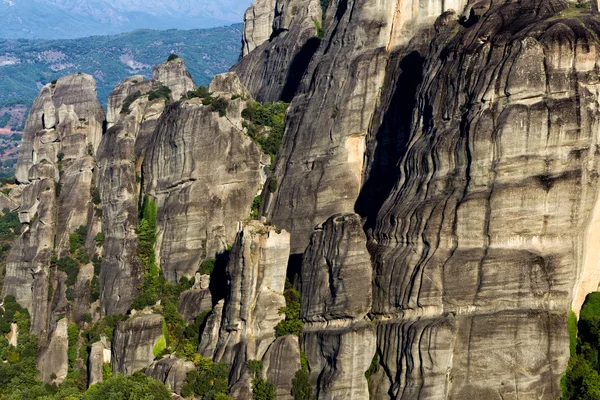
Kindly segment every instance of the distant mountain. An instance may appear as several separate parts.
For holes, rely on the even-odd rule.
[[[252,0],[221,0],[216,2],[207,0],[40,0],[0,0],[0,38],[56,39],[61,38],[75,38],[96,35],[116,34],[137,29],[190,29],[216,27],[242,21],[244,11]]]
[[[116,84],[131,75],[140,74],[150,77],[153,66],[166,60],[170,53],[175,53],[182,57],[197,84],[207,84],[214,75],[228,70],[237,60],[240,53],[242,24],[236,24],[231,26],[200,30],[169,30],[165,31],[143,30],[112,36],[99,36],[68,40],[0,40],[0,123],[0,136],[3,128],[12,127],[13,132],[21,127],[28,108],[31,104],[42,86],[61,76],[79,72],[89,73],[97,79],[98,93],[101,103],[105,104],[109,94]],[[6,129],[5,134],[11,133]]]

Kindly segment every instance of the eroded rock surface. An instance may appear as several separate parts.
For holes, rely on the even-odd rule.
[[[144,162],[145,193],[156,198],[158,209],[157,224],[158,228],[157,255],[166,278],[171,282],[178,282],[181,277],[194,275],[202,260],[215,257],[216,253],[224,251],[233,241],[238,229],[238,222],[248,217],[253,199],[262,188],[261,171],[268,162],[268,158],[254,142],[242,131],[241,112],[246,103],[240,98],[230,101],[226,116],[221,116],[207,105],[203,105],[201,99],[196,98],[171,105],[163,115],[149,145]]]
[[[289,255],[289,233],[251,220],[238,234],[232,250],[227,268],[228,290],[225,301],[218,340],[214,355],[215,361],[235,362],[232,381],[236,382],[245,366],[246,360],[260,360],[275,338],[274,328],[283,317],[278,310],[286,304],[283,295],[286,273],[287,259]]]
[[[283,100],[289,102],[295,94],[304,73],[319,44],[317,26],[321,25],[322,11],[318,0],[293,0],[289,1],[257,0],[246,10],[243,37],[242,59],[231,69],[239,75],[241,81],[255,99],[262,102]]]
[[[173,392],[180,393],[188,372],[195,370],[196,366],[192,362],[183,360],[175,357],[169,357],[154,362],[146,369],[145,374],[162,382]]]
[[[188,91],[192,91],[196,89],[196,86],[190,74],[186,69],[184,61],[180,58],[175,59],[155,66],[153,70],[152,79],[161,83],[170,89],[172,98],[175,101],[181,100],[182,95],[186,95]]]
[[[151,365],[155,357],[154,353],[155,347],[161,341],[166,344],[163,334],[163,316],[156,314],[135,316],[125,321],[120,322],[115,329],[112,344],[112,359],[111,364],[113,373],[120,373],[124,375],[130,375]]]

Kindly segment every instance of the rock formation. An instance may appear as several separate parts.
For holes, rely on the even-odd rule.
[[[239,400],[251,397],[253,378],[246,365],[251,359],[263,362],[262,378],[274,384],[278,399],[290,399],[295,372],[307,366],[314,399],[557,399],[569,355],[568,311],[578,312],[587,293],[597,290],[600,278],[598,170],[600,163],[596,131],[600,124],[598,64],[600,23],[595,12],[557,0],[507,2],[334,1],[324,10],[316,0],[258,0],[246,11],[242,59],[229,73],[215,77],[206,94],[196,88],[178,58],[156,67],[152,81],[132,76],[117,87],[109,99],[106,125],[89,75],[69,76],[43,87],[26,124],[17,171],[18,188],[0,203],[17,210],[24,229],[8,255],[3,295],[11,294],[32,313],[31,332],[41,337],[38,364],[43,381],[65,378],[68,323],[127,313],[149,279],[160,277],[162,289],[182,294],[170,304],[188,324],[211,309],[199,332],[198,354],[230,365],[231,396]],[[178,393],[192,364],[174,355],[154,361],[163,349],[163,319],[159,302],[117,324],[112,341],[112,370],[128,375],[142,368]],[[253,101],[289,101],[282,147],[272,162],[250,135],[243,111]],[[300,291],[300,317],[304,325],[301,335],[276,337],[286,278]],[[143,199],[153,199],[157,206],[155,241],[150,244],[159,274],[140,260],[138,219]],[[90,382],[100,380],[105,345],[93,344],[89,364]],[[204,261],[218,258],[211,276],[197,272]],[[77,258],[77,276],[65,262]],[[164,84],[172,93],[155,99]],[[260,194],[260,221],[249,221],[255,215]]]
[[[166,341],[163,331],[163,316],[156,314],[135,316],[125,321],[119,323],[115,329],[112,344],[112,356],[111,365],[114,373],[120,373],[124,375],[129,375],[141,369],[145,369],[150,366],[155,357],[157,351],[162,351],[160,343],[162,342],[162,348],[164,348]]]
[[[156,66],[153,70],[152,79],[168,87],[171,91],[172,100],[176,101],[180,100],[183,95],[187,94],[188,91],[192,91],[196,89],[196,86],[190,74],[185,67],[184,61],[180,57]]]
[[[239,378],[247,360],[260,360],[275,338],[274,328],[282,318],[278,310],[286,305],[283,295],[285,281],[287,260],[289,253],[289,233],[251,220],[237,235],[227,268],[228,289],[223,310],[218,339],[213,357],[216,361],[235,362],[232,374],[234,383]]]
[[[241,97],[230,101],[225,116],[221,116],[198,98],[174,103],[164,112],[146,151],[143,168],[145,193],[156,198],[158,209],[157,223],[158,227],[157,252],[165,277],[171,282],[177,282],[184,276],[190,277],[194,275],[203,259],[212,258],[233,242],[238,229],[238,222],[248,217],[253,199],[262,188],[262,170],[269,161],[257,145],[242,131],[241,112],[246,103]]]
[[[318,35],[321,24],[322,12],[318,0],[293,0],[289,1],[257,0],[246,10],[242,44],[242,57],[232,70],[238,74],[242,83],[258,101],[262,102],[283,100],[289,102],[295,94],[304,73],[319,43]]]
[[[165,383],[170,390],[176,393],[180,393],[183,386],[183,384],[188,373],[196,368],[194,363],[173,357],[171,358],[164,358],[158,361],[153,362],[146,370],[146,375]]]

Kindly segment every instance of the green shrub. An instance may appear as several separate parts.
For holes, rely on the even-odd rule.
[[[79,264],[72,258],[67,256],[60,259],[56,260],[56,266],[58,270],[67,273],[67,278],[66,282],[67,286],[73,286],[76,282],[79,271]]]
[[[281,146],[284,134],[285,124],[285,112],[289,103],[281,102],[268,103],[262,104],[258,102],[251,102],[242,112],[242,117],[246,120],[243,125],[246,127],[248,135],[262,147],[263,151],[273,156],[277,154]],[[265,127],[269,127],[270,131],[267,135]]]
[[[176,54],[173,53],[169,55],[167,59],[168,62],[178,59],[180,57]]]
[[[168,104],[171,100],[171,90],[167,87],[161,84],[161,85],[156,88],[156,89],[149,92],[148,93],[148,99],[151,101],[157,99],[165,99]]]
[[[253,400],[275,400],[277,396],[276,393],[276,389],[274,385],[266,380],[262,379],[255,379],[252,386],[253,396]]]
[[[99,189],[97,187],[93,187],[95,188],[92,191],[92,200],[95,205],[97,205],[101,204],[101,198]]]
[[[229,104],[229,101],[222,97],[216,97],[211,103],[211,110],[214,112],[218,112],[219,116],[223,117],[226,116],[227,112],[227,108]]]
[[[366,379],[369,380],[370,376],[372,376],[377,370],[379,362],[379,356],[377,352],[375,352],[370,365],[368,369],[366,370],[364,374]]]
[[[194,91],[188,91],[187,96],[185,96],[189,99],[196,98],[206,99],[204,98],[211,98],[211,94],[208,89],[207,87],[201,85]]]
[[[73,368],[76,360],[77,354],[77,343],[79,335],[79,330],[77,324],[71,322],[68,326],[68,355],[69,367]]]
[[[311,400],[312,396],[312,389],[308,373],[301,369],[296,372],[296,373],[292,381],[292,395],[294,398],[294,400]]]
[[[113,375],[111,365],[110,363],[103,363],[102,368],[102,373],[103,381],[105,381],[111,378],[112,378]]]
[[[130,376],[125,377],[121,375],[113,376],[105,381],[95,384],[87,390],[81,399],[86,400],[126,399],[140,399],[171,400],[170,392],[163,383],[146,376],[142,371]]]
[[[162,354],[166,347],[166,342],[163,336],[161,336],[156,343],[153,348],[153,354],[155,359],[162,355]]]
[[[187,376],[182,389],[181,395],[185,397],[190,397],[194,395],[199,396],[206,399],[215,398],[217,394],[227,395],[229,391],[228,378],[229,374],[228,365],[222,362],[215,364],[209,359],[203,358],[197,370],[190,371]]]
[[[80,320],[84,322],[91,323],[92,321],[92,317],[90,313],[86,313],[86,314],[81,315]]]
[[[300,293],[292,287],[289,281],[286,280],[284,295],[286,302],[286,306],[281,308],[279,311],[280,314],[285,314],[285,319],[279,322],[275,329],[276,337],[284,336],[289,334],[298,336],[302,331],[303,323],[300,319]]]
[[[141,97],[142,95],[140,91],[138,91],[134,93],[127,96],[124,101],[120,112],[122,114],[129,114],[131,110],[130,109],[131,104]]]
[[[255,220],[257,219],[259,215],[259,211],[261,203],[261,197],[262,196],[258,195],[253,200],[252,206],[251,207],[250,218]]]
[[[570,355],[573,356],[576,354],[577,346],[577,317],[575,313],[571,310],[569,311],[568,320],[569,342],[570,342],[569,346],[570,350]]]
[[[57,160],[60,162],[62,162],[64,158],[65,154],[62,152],[58,152],[57,156]]]
[[[253,379],[258,379],[261,377],[262,373],[263,366],[262,361],[258,360],[248,360],[247,363],[247,367],[249,372]]]
[[[216,259],[215,258],[211,258],[206,260],[202,262],[198,270],[199,273],[203,275],[210,275],[213,273],[216,261]]]
[[[95,239],[95,243],[96,241],[97,246],[102,246],[104,242],[104,234],[101,232],[100,232],[96,235]]]

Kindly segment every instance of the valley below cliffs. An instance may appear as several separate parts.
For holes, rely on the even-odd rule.
[[[17,237],[6,257],[0,312],[0,394],[10,398],[105,398],[114,392],[137,398],[255,399],[260,400],[558,399],[596,398],[599,332],[600,234],[600,20],[596,4],[551,0],[430,2],[354,0],[256,0],[246,12],[240,60],[229,72],[215,76],[208,87],[196,86],[182,59],[173,56],[155,67],[151,78],[129,76],[110,93],[106,113],[98,103],[94,77],[84,74],[68,75],[42,88],[29,114],[23,134],[14,188],[2,191],[3,219],[18,218]]]

